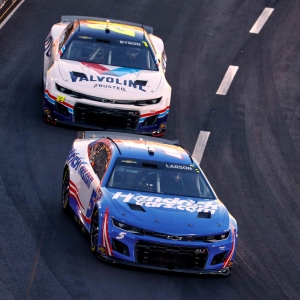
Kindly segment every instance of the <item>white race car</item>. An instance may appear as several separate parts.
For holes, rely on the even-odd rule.
[[[165,132],[171,97],[171,88],[165,78],[166,64],[166,55],[163,42],[160,38],[153,35],[153,28],[139,24],[115,20],[108,20],[100,18],[75,16],[62,16],[61,22],[53,26],[45,42],[43,81],[44,85],[44,119],[53,124],[61,123],[85,128],[98,129],[113,129],[117,131],[125,131],[156,136],[162,136]]]

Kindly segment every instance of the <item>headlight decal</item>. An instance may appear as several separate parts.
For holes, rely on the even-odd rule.
[[[120,229],[131,233],[136,234],[144,235],[144,230],[130,225],[124,223],[117,220],[113,218],[111,218],[114,226]]]

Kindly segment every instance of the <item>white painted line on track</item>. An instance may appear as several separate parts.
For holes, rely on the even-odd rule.
[[[229,88],[237,72],[239,67],[237,66],[229,66],[229,67],[222,81],[216,94],[221,95],[226,95]]]
[[[210,132],[204,131],[200,131],[196,144],[194,148],[193,154],[192,155],[198,162],[200,164],[208,139],[209,138]]]
[[[0,25],[0,30],[12,16],[21,5],[25,0],[22,0],[15,8],[5,19]],[[8,10],[10,8],[9,6]]]
[[[270,16],[274,10],[274,8],[270,8],[266,7],[263,11],[262,13],[253,26],[250,31],[250,33],[253,33],[258,34]]]

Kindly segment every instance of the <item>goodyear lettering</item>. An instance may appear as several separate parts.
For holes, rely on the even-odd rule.
[[[76,171],[78,171],[78,173],[82,180],[89,189],[91,184],[91,183],[93,180],[93,178],[91,174],[88,170],[86,166],[84,166],[85,163],[83,162],[76,152],[76,151],[74,148],[70,153],[67,159],[68,163],[69,161],[69,166],[75,170]]]
[[[140,91],[146,92],[143,85],[136,84],[134,80],[122,80],[118,78],[102,76],[96,76],[90,75],[89,77],[85,74],[82,73],[70,72],[70,75],[72,82],[84,82],[82,81],[89,82],[93,82],[110,83],[108,84],[97,84],[95,83],[93,87],[99,87],[113,89],[125,91],[125,87],[127,86],[132,88],[142,90]],[[118,86],[122,86],[121,88]]]
[[[114,201],[119,199],[127,203],[129,202],[138,205],[148,207],[153,207],[160,208],[158,207],[169,209],[175,209],[183,211],[192,212],[209,212],[213,214],[218,210],[219,206],[218,202],[208,201],[198,201],[182,199],[178,197],[170,198],[166,198],[151,196],[145,196],[137,195],[129,193],[130,194],[125,194],[121,192],[116,192],[112,198]]]

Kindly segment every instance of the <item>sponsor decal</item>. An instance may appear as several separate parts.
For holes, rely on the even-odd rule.
[[[104,88],[113,89],[122,91],[126,91],[125,88],[120,87],[116,86],[106,85],[98,84],[96,84],[92,87],[97,88],[95,87]]]
[[[99,246],[99,251],[103,253],[107,252],[106,251],[105,247],[101,246]]]
[[[49,115],[51,115],[51,112],[49,108],[45,107],[44,110],[44,114]]]
[[[69,166],[78,171],[78,173],[85,184],[89,189],[91,184],[91,183],[93,180],[93,178],[91,174],[88,170],[84,164],[86,164],[86,162],[83,162],[81,158],[78,155],[78,154],[74,148],[70,153],[67,159],[68,163],[69,161]]]
[[[159,128],[164,129],[166,128],[166,122],[164,122],[160,124]]]
[[[90,199],[88,206],[88,208],[86,212],[86,216],[89,220],[91,218],[93,210],[95,203],[97,200],[97,192],[93,189]]]
[[[89,77],[85,74],[84,73],[85,76],[80,75],[78,77],[76,72],[70,72],[70,75],[72,82],[83,82],[81,81],[90,82],[95,82],[93,86],[94,88],[99,87],[113,89],[125,91],[125,87],[127,87],[142,90],[140,91],[146,92],[143,85],[136,84],[134,80],[122,80],[118,78],[102,76],[98,76],[90,75]],[[99,83],[101,84],[97,83],[96,82],[101,82]]]
[[[190,212],[209,212],[213,215],[218,209],[220,204],[217,204],[212,201],[198,201],[182,199],[178,197],[170,198],[164,198],[156,196],[147,196],[131,194],[131,193],[127,194],[120,192],[114,194],[112,200],[121,200],[126,203],[131,203],[142,206],[149,207],[156,207],[160,208],[173,209]]]

